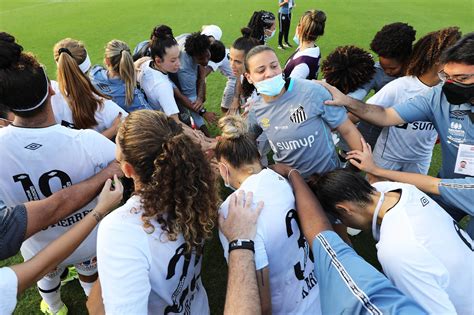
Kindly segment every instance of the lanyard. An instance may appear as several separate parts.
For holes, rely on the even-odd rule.
[[[380,233],[380,226],[377,225],[377,218],[384,200],[384,192],[381,192],[381,195],[379,200],[375,208],[373,216],[372,225],[372,233],[374,240],[378,242],[379,241]]]

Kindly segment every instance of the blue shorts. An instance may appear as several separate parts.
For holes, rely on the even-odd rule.
[[[312,248],[315,260],[315,272],[319,280],[322,314],[429,314],[417,304],[392,285],[390,281],[362,258],[333,231],[324,231],[315,237]]]
[[[12,208],[6,207],[0,200],[0,260],[2,260],[15,255],[20,249],[21,245],[25,239],[27,224],[27,211],[25,205],[21,204]]]

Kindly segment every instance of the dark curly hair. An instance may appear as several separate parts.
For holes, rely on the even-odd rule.
[[[20,117],[30,117],[34,116],[43,110],[48,101],[48,97],[37,109],[27,110],[33,107],[39,103],[44,97],[47,92],[48,84],[45,71],[36,59],[32,54],[23,52],[23,47],[16,42],[14,36],[4,32],[0,32],[0,105],[7,108]]]
[[[356,46],[340,46],[330,53],[326,59],[322,64],[322,70],[325,80],[330,84],[336,87],[344,93],[346,94],[354,91],[367,82],[371,80],[375,72],[374,62],[370,53]]]
[[[418,40],[413,47],[413,53],[407,66],[406,75],[418,76],[422,75],[431,69],[435,64],[439,63],[443,51],[452,46],[462,37],[458,27],[450,27],[429,33]]]
[[[260,10],[262,11],[255,11],[251,17],[247,26],[251,31],[250,36],[258,40],[261,45],[265,44],[265,38],[264,34],[265,30],[271,27],[275,21],[275,16],[272,12],[266,11]]]
[[[150,43],[149,44],[150,48],[150,52],[152,59],[158,58],[163,59],[166,53],[166,49],[174,46],[178,44],[173,35],[172,30],[169,26],[165,25],[160,25],[155,27],[152,34]]]
[[[209,48],[209,50],[211,54],[210,60],[213,62],[218,63],[222,61],[225,57],[226,55],[226,51],[225,46],[222,42],[218,40],[214,40],[211,44]]]
[[[192,57],[196,57],[201,56],[206,53],[206,51],[210,50],[211,43],[209,37],[206,35],[202,34],[199,32],[195,32],[188,36],[186,39],[184,48],[185,48],[186,53]]]
[[[210,165],[200,147],[183,133],[181,126],[161,112],[148,110],[139,110],[131,113],[122,124],[117,135],[117,142],[121,149],[123,160],[131,164],[139,179],[140,184],[135,192],[141,198],[144,210],[142,216],[145,230],[155,230],[150,221],[152,217],[156,219],[169,240],[175,241],[180,233],[185,239],[187,252],[201,248],[205,240],[211,237],[217,213],[218,196],[215,184],[216,179]]]
[[[405,23],[397,22],[383,26],[381,30],[377,32],[370,45],[370,47],[376,54],[385,58],[389,58],[394,59],[403,63],[410,57],[412,50],[412,44],[415,39],[416,32],[413,27]]]

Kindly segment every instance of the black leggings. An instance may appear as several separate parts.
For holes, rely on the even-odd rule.
[[[285,14],[279,13],[279,31],[278,42],[281,47],[282,43],[283,36],[286,44],[288,44],[288,37],[290,28],[291,20],[291,13],[287,14]]]

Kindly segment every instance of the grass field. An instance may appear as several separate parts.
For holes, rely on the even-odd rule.
[[[240,28],[245,25],[254,10],[266,9],[277,13],[277,0],[210,0],[206,1],[188,0],[129,1],[119,0],[40,0],[34,1],[0,0],[0,30],[12,33],[27,51],[32,51],[47,68],[50,77],[55,78],[55,66],[52,54],[52,46],[62,38],[70,37],[84,41],[93,63],[102,63],[105,43],[114,38],[126,41],[133,48],[139,42],[148,38],[151,30],[157,23],[171,25],[175,34],[198,31],[203,24],[218,24],[224,32],[222,40],[228,46],[238,37]],[[296,0],[297,5],[294,11],[290,35],[292,39],[298,18],[305,10],[315,8],[324,10],[328,16],[325,35],[318,41],[323,57],[339,45],[354,44],[367,49],[374,33],[385,24],[397,21],[407,22],[417,29],[417,38],[430,31],[453,25],[459,26],[464,33],[474,30],[474,2],[470,0],[456,0],[452,1],[436,0],[322,0],[318,1]],[[207,246],[203,269],[203,277],[213,315],[222,313],[225,296],[226,268],[218,238],[214,237]],[[82,289],[76,281],[65,286],[62,290],[63,299],[68,306],[71,314],[86,314]],[[213,74],[207,80],[208,108],[219,112],[220,99],[226,80],[219,74]],[[35,289],[30,289],[20,297],[15,314],[39,314],[39,296]],[[377,264],[371,236],[361,234],[354,241],[357,251],[372,263]],[[440,164],[440,151],[436,148],[430,173],[435,174]],[[291,50],[277,51],[282,63],[291,55]],[[0,267],[21,261],[21,257],[0,262]],[[277,44],[277,35],[268,43],[274,48]]]

